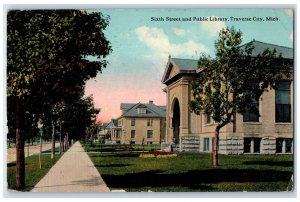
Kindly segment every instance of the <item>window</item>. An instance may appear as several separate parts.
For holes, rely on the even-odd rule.
[[[135,138],[135,130],[131,130],[131,138]]]
[[[293,142],[292,138],[277,138],[276,141],[276,153],[292,153],[292,146]]]
[[[245,108],[243,116],[243,121],[246,122],[259,122],[259,101],[257,100],[253,100],[253,103],[252,101],[251,106]]]
[[[250,153],[251,151],[251,138],[244,138],[244,153]]]
[[[135,119],[131,119],[131,126],[135,126]]]
[[[291,138],[287,138],[286,141],[286,145],[285,152],[288,153],[292,153],[292,139]]]
[[[282,153],[283,138],[276,138],[276,153]]]
[[[202,150],[206,151],[209,151],[209,138],[204,138],[204,149]]]
[[[146,108],[137,108],[137,113],[140,114],[146,114]]]
[[[281,122],[291,122],[291,115],[290,88],[290,81],[278,81],[277,83],[276,81],[275,102],[276,106],[275,113],[275,117],[276,123]]]
[[[119,120],[118,122],[118,126],[122,126],[122,120]]]
[[[260,148],[261,138],[255,138],[253,139],[254,145],[254,151],[252,152],[256,153],[260,153]]]
[[[260,153],[261,138],[244,138],[244,153]]]
[[[148,119],[147,122],[147,126],[152,126],[153,122],[153,120],[152,119]]]
[[[134,145],[135,143],[135,141],[130,141],[130,144]]]
[[[210,114],[206,114],[206,124],[210,124],[211,122],[211,115]]]
[[[147,138],[153,138],[153,130],[147,130]]]

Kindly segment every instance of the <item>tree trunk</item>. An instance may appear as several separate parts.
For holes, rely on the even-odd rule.
[[[62,152],[62,140],[61,127],[61,122],[60,125],[60,134],[59,147],[59,153],[61,156]]]
[[[68,148],[68,133],[66,134],[65,145],[65,150],[69,149]]]
[[[23,117],[22,104],[20,98],[16,97],[16,187],[17,189],[21,189],[25,187],[25,160],[24,143],[24,139],[25,139],[22,134],[22,125]]]
[[[40,129],[40,146],[39,159],[39,165],[41,170],[41,165],[42,167],[41,162],[42,146],[42,129]]]
[[[63,152],[67,151],[66,150],[66,135],[64,135],[63,146]]]
[[[51,155],[51,159],[54,159],[55,155],[55,127],[53,122],[52,124],[52,140]]]
[[[218,125],[215,129],[214,138],[213,146],[213,150],[212,165],[214,166],[218,166],[218,146],[219,140],[218,142],[219,136],[220,127]]]
[[[27,157],[29,157],[29,150],[30,140],[28,140],[27,151]]]

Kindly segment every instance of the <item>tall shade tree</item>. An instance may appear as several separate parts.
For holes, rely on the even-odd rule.
[[[70,135],[69,139],[79,140],[84,138],[85,136],[86,129],[90,127],[91,126],[95,125],[95,123],[97,115],[100,111],[101,110],[94,107],[93,97],[92,95],[87,97],[82,97],[73,102],[69,103],[65,102],[65,107],[62,113],[61,120],[62,122],[63,120],[63,133],[66,133]]]
[[[242,35],[241,31],[237,31],[232,27],[231,29],[227,28],[222,29],[219,34],[219,38],[215,41],[216,57],[212,58],[203,54],[198,61],[198,75],[192,84],[193,98],[190,103],[191,111],[199,115],[204,113],[212,117],[216,124],[213,147],[213,166],[218,166],[218,155],[217,157],[219,135],[220,129],[229,123],[234,121],[235,114],[239,113],[243,114],[246,109],[248,109],[255,113],[259,113],[257,108],[255,107],[254,100],[258,100],[262,94],[270,88],[275,88],[275,81],[284,78],[291,78],[291,66],[285,64],[281,54],[276,53],[276,50],[265,50],[257,55],[252,54],[254,48],[251,42],[241,47],[242,39]]]
[[[46,112],[50,110],[55,103],[65,99],[71,99],[78,96],[78,92],[82,92],[86,80],[96,76],[102,69],[106,67],[107,62],[105,58],[111,51],[111,47],[109,42],[105,37],[103,31],[108,25],[108,18],[104,17],[101,13],[87,13],[86,11],[74,10],[10,10],[7,15],[7,94],[14,102],[14,113],[8,112],[8,115],[15,115],[16,147],[17,152],[16,159],[16,188],[21,190],[25,185],[24,144],[25,135],[28,131],[24,130],[23,125],[25,113],[35,114],[35,117],[43,117]],[[94,61],[89,60],[87,56],[94,56]],[[31,103],[34,107],[27,107],[25,103]]]

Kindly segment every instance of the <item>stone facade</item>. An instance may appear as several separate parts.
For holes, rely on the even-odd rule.
[[[165,91],[167,100],[166,119],[166,143],[177,142],[177,148],[181,151],[212,152],[212,145],[216,124],[211,120],[205,114],[197,115],[191,112],[189,108],[189,103],[192,98],[191,89],[191,82],[197,73],[197,61],[172,58],[169,58],[162,82],[166,85]],[[290,103],[291,109],[290,111],[291,121],[287,122],[276,122],[275,117],[275,90],[270,89],[261,96],[259,100],[259,108],[260,116],[258,121],[252,122],[244,122],[242,114],[237,114],[234,122],[225,126],[220,130],[219,149],[219,153],[224,154],[243,154],[250,153],[264,154],[287,153],[293,153],[293,81],[290,81]]]

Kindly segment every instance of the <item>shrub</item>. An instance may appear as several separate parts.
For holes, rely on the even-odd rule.
[[[142,153],[138,156],[141,158],[153,158],[156,156],[153,154],[146,153]]]
[[[173,157],[177,156],[177,154],[172,152],[158,151],[148,151],[150,152],[142,153],[138,156],[144,158],[154,158],[154,157],[158,158],[162,158]]]

